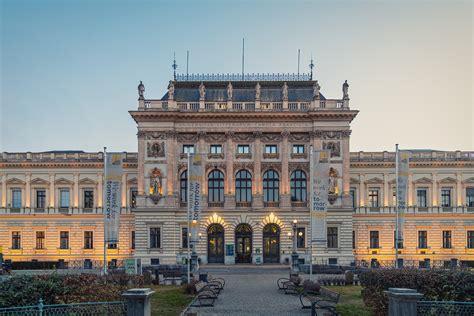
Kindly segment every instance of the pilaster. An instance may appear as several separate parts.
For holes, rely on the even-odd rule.
[[[460,173],[456,173],[456,185],[457,205],[458,207],[462,207],[464,205],[463,200],[463,190],[462,183],[461,178],[462,180],[462,176]]]
[[[388,173],[385,172],[383,175],[383,206],[385,207],[389,207],[391,202],[389,193],[390,191],[390,186],[388,182]]]
[[[79,175],[78,173],[74,173],[73,178],[73,183],[74,181],[73,188],[73,208],[78,208],[79,206]]]
[[[145,194],[144,189],[144,176],[145,172],[144,167],[146,147],[145,144],[145,132],[139,130],[138,135],[137,133],[138,139],[138,169],[137,167],[138,175],[138,181],[137,185],[138,193],[139,195],[143,195]]]
[[[102,208],[103,204],[103,177],[102,173],[98,173],[97,176],[98,181],[97,190],[98,191],[97,195],[97,206],[98,208]]]
[[[438,177],[437,173],[432,173],[433,184],[432,191],[432,206],[438,206]]]
[[[289,194],[289,168],[288,164],[289,158],[289,148],[288,138],[289,134],[286,130],[281,133],[282,137],[281,150],[281,160],[282,164],[281,169],[281,208],[287,208],[291,207],[291,200]]]
[[[8,193],[7,191],[6,184],[7,178],[6,174],[1,174],[0,177],[2,189],[1,202],[1,206],[2,208],[6,208],[6,203],[7,199],[6,198]]]
[[[252,155],[254,160],[254,176],[253,191],[254,195],[253,202],[253,208],[263,208],[262,190],[263,192],[262,179],[261,171],[262,151],[261,136],[261,132],[254,132],[254,138],[255,138],[253,151]]]
[[[25,176],[25,183],[26,181],[25,188],[25,195],[24,193],[25,199],[25,208],[30,208],[31,206],[31,174],[29,173],[28,172]]]
[[[49,191],[49,206],[50,208],[54,208],[55,206],[55,183],[54,185],[55,179],[55,174],[50,172],[49,177],[50,186]]]
[[[366,182],[365,174],[363,173],[362,172],[359,176],[360,187],[359,198],[359,206],[362,207],[368,206],[366,204],[366,185],[365,180]]]
[[[125,208],[127,207],[127,203],[126,199],[127,195],[127,174],[124,172],[122,175],[121,186],[122,184],[121,197],[121,205],[124,209]]]

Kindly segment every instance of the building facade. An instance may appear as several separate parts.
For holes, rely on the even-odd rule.
[[[171,81],[166,94],[160,99],[145,99],[143,84],[139,86],[138,109],[129,112],[137,124],[138,153],[123,153],[124,171],[122,178],[122,209],[119,243],[106,250],[112,263],[131,257],[141,258],[144,264],[171,264],[183,261],[187,254],[187,153],[204,153],[205,169],[203,195],[206,202],[202,212],[196,251],[202,263],[229,264],[252,263],[290,263],[295,238],[300,261],[309,262],[311,229],[309,216],[310,178],[310,150],[330,149],[330,189],[326,245],[313,245],[313,262],[346,265],[360,261],[368,265],[393,264],[395,257],[394,234],[395,227],[394,196],[395,175],[394,152],[350,153],[351,122],[359,112],[350,108],[347,82],[343,84],[342,98],[328,100],[321,94],[318,82],[307,77],[237,78],[178,76],[178,80]],[[103,259],[102,191],[103,175],[103,153],[67,152],[45,152],[41,153],[3,153],[0,162],[0,245],[5,258],[17,261],[64,261],[77,266],[100,265]],[[407,263],[421,265],[474,264],[474,152],[412,151],[409,179],[408,207],[405,219],[405,240],[398,257]]]

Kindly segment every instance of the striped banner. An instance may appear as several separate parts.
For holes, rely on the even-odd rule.
[[[202,154],[198,154],[190,153],[188,157],[188,181],[189,187],[188,212],[188,219],[190,223],[191,231],[191,241],[197,241],[198,237],[199,224],[201,216],[202,204],[202,195],[204,172],[204,160]]]
[[[105,166],[104,201],[104,214],[105,236],[105,241],[110,244],[118,242],[121,201],[121,188],[122,166],[122,153],[106,153]]]
[[[407,205],[408,178],[409,166],[409,160],[410,152],[406,151],[398,151],[397,162],[398,166],[397,183],[397,195],[396,193],[397,203],[398,221],[397,225],[398,229],[398,233],[397,237],[399,244],[403,245],[403,230],[405,210]]]
[[[312,189],[311,218],[311,237],[313,242],[326,242],[327,238],[326,226],[326,222],[328,202],[329,176],[330,160],[329,162],[330,152],[325,150],[320,151],[312,151]]]

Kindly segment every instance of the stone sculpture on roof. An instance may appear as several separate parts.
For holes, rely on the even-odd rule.
[[[284,82],[282,89],[282,96],[283,100],[288,100],[288,87],[286,82]]]
[[[205,98],[206,90],[205,86],[203,82],[202,81],[199,87],[200,99],[204,100]]]
[[[168,99],[170,100],[174,100],[174,93],[175,89],[174,84],[170,79],[168,87]]]
[[[317,80],[316,80],[313,87],[313,98],[314,100],[318,100],[320,97],[320,88],[321,88]]]
[[[139,98],[142,99],[144,98],[145,87],[143,83],[142,82],[141,80],[140,83],[137,88],[138,90]]]
[[[261,87],[259,83],[258,81],[255,87],[255,98],[256,100],[260,100]]]
[[[347,80],[345,80],[345,81],[342,88],[343,92],[343,97],[344,99],[348,99],[349,97],[348,93],[349,83],[348,85]]]
[[[227,88],[227,98],[228,100],[232,100],[233,88],[231,82],[229,82]]]

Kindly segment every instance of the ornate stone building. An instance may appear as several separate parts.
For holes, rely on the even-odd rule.
[[[187,233],[187,152],[205,153],[204,197],[206,204],[203,210],[197,250],[201,263],[289,263],[295,237],[300,261],[308,262],[310,254],[309,191],[309,149],[329,149],[331,153],[330,186],[330,204],[327,223],[327,245],[312,248],[315,263],[350,264],[356,261],[369,263],[393,264],[395,256],[393,236],[395,217],[392,194],[394,183],[394,154],[388,152],[366,153],[349,153],[350,124],[359,112],[349,107],[348,84],[344,83],[341,99],[326,99],[320,92],[318,82],[306,77],[239,78],[235,77],[180,77],[171,83],[162,99],[145,99],[143,83],[139,87],[138,109],[129,112],[137,124],[138,153],[123,153],[125,165],[122,181],[122,216],[119,244],[107,250],[111,261],[136,256],[146,264],[181,262],[186,255]],[[89,266],[102,260],[103,242],[102,207],[103,153],[65,152],[3,153],[0,162],[0,245],[6,258],[18,261],[63,259],[73,264]],[[405,243],[398,256],[405,261],[422,265],[452,262],[474,263],[474,152],[413,151],[409,181],[408,210],[405,227]],[[293,226],[296,220],[296,237]]]

